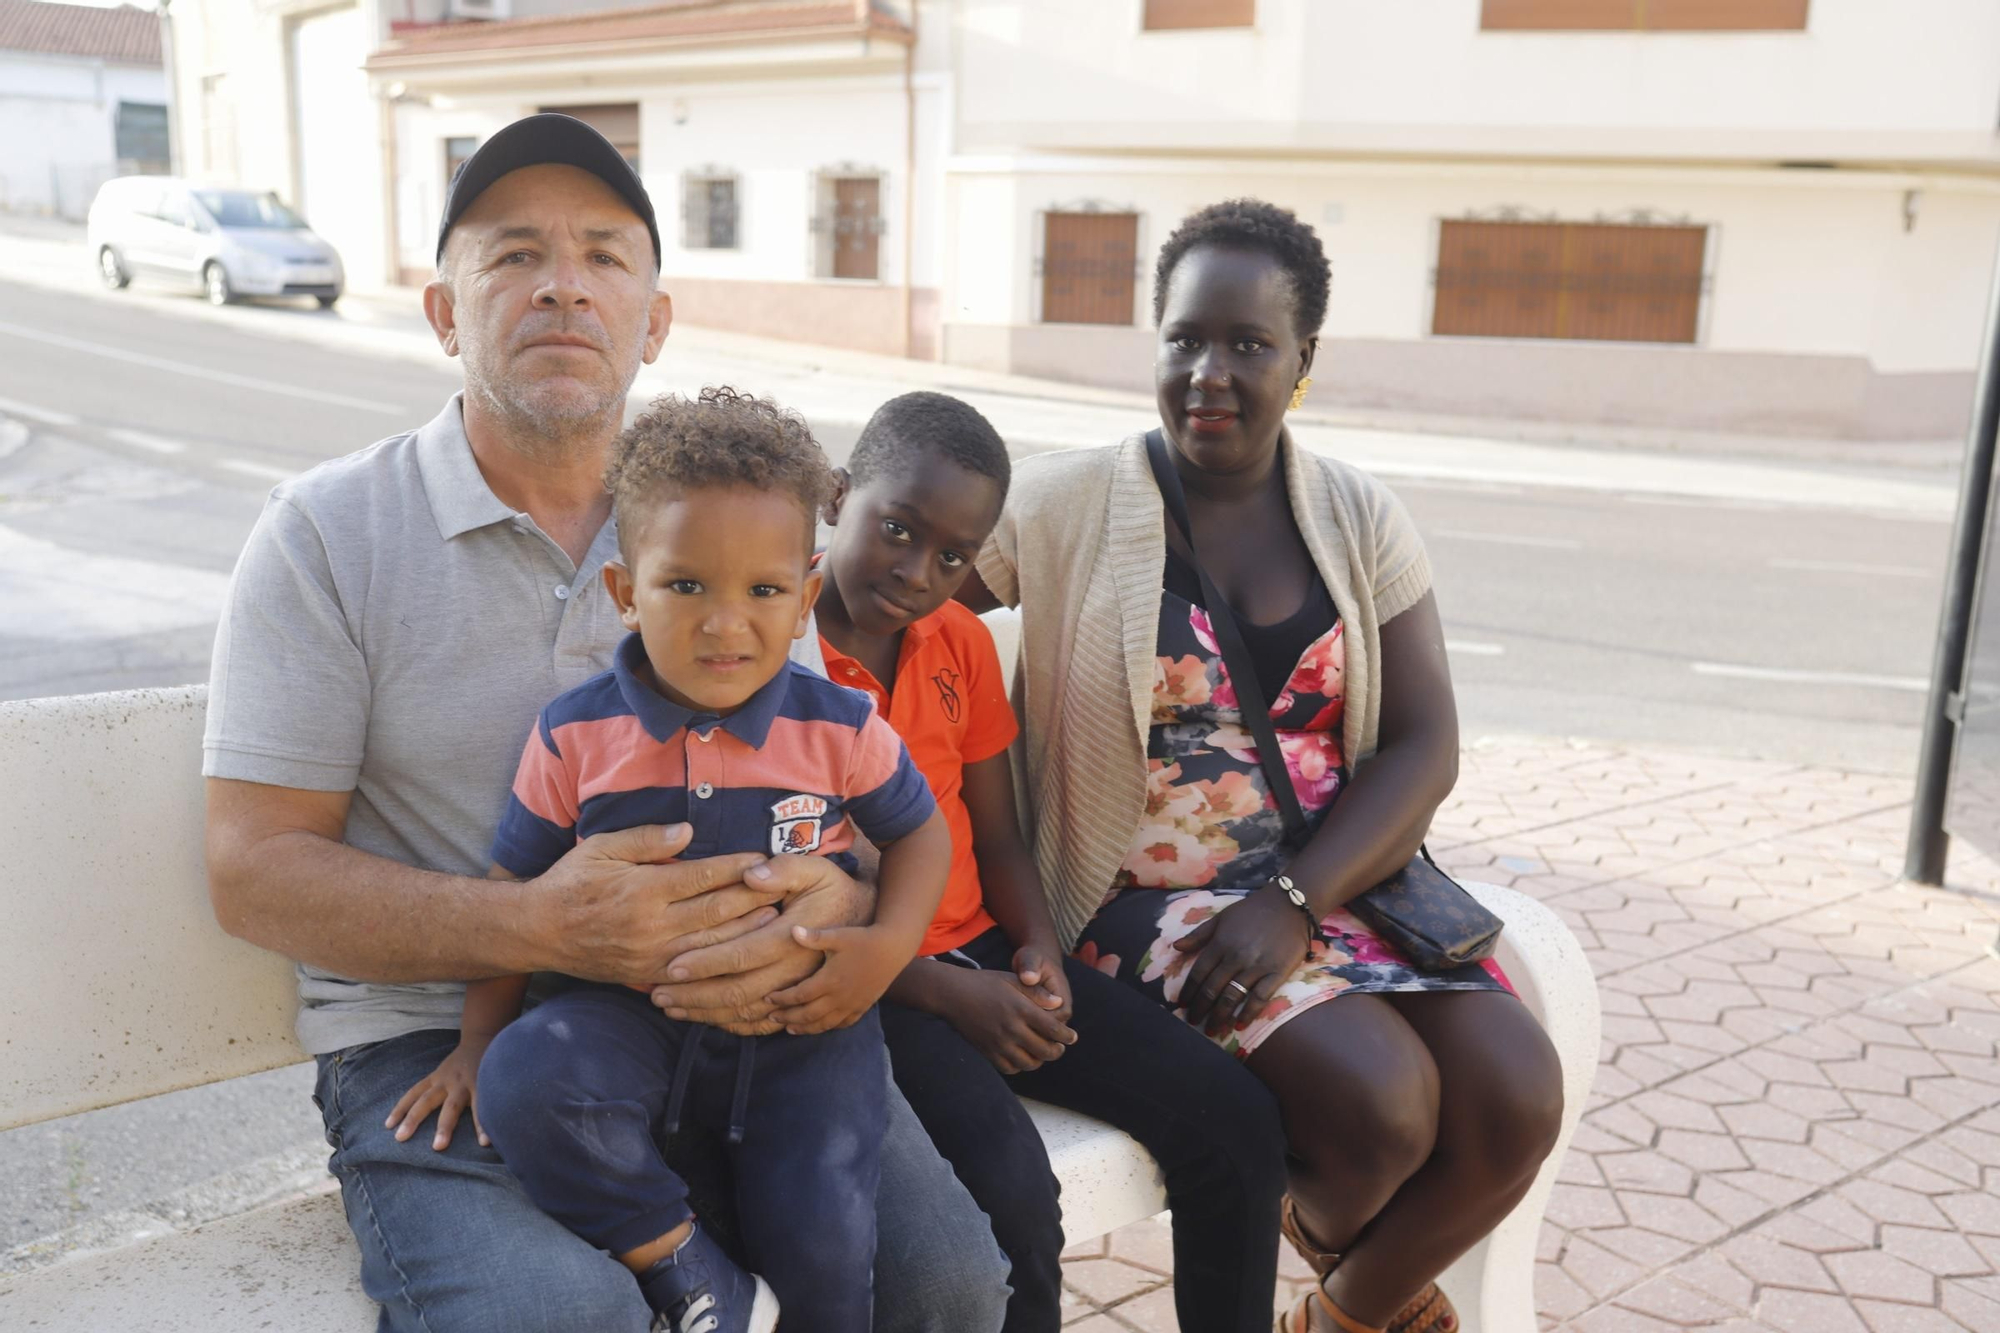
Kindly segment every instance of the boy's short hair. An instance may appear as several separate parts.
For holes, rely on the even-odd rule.
[[[912,391],[887,401],[873,414],[860,433],[847,465],[852,483],[857,489],[874,477],[920,454],[942,457],[963,468],[996,481],[1004,498],[1012,470],[1004,443],[990,422],[976,409],[956,397],[931,391]]]
[[[811,551],[819,508],[832,497],[834,482],[831,470],[804,417],[768,398],[759,398],[724,386],[703,388],[694,400],[675,394],[660,395],[614,442],[604,481],[620,514],[636,513],[639,504],[657,491],[737,486],[786,493],[798,501],[803,512],[803,550]],[[626,539],[633,526],[620,521],[620,551],[629,557]]]

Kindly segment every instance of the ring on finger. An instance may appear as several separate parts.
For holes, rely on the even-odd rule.
[[[1249,998],[1250,989],[1238,980],[1232,979],[1226,983],[1225,990],[1234,992],[1238,1001]]]

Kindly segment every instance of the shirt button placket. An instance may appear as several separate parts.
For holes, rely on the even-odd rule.
[[[692,835],[689,851],[690,855],[713,855],[717,846],[715,805],[712,800],[716,789],[711,779],[713,772],[711,761],[713,730],[699,733],[689,731],[687,735],[693,743],[686,745],[688,793],[690,798],[686,803]]]

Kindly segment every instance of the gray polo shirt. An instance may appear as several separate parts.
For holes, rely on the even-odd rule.
[[[579,567],[528,517],[495,497],[478,469],[464,432],[460,400],[456,395],[438,416],[419,429],[327,463],[275,488],[238,561],[217,635],[204,745],[205,775],[301,789],[353,792],[344,841],[361,850],[417,867],[481,877],[526,736],[543,704],[607,667],[624,632],[601,578],[601,566],[616,555],[615,521],[605,523]],[[301,964],[299,1038],[315,1055],[422,1029],[459,1026],[463,984],[385,985],[352,981]],[[794,658],[822,669],[816,633],[795,645]]]

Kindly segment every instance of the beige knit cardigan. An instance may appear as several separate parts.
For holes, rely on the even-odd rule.
[[[1012,688],[1024,729],[1013,756],[1020,810],[1064,947],[1069,947],[1097,910],[1127,852],[1145,807],[1146,754],[1165,554],[1164,509],[1147,461],[1143,434],[1116,445],[1035,456],[1017,465],[1002,520],[976,562],[982,578],[1002,603],[1021,608],[1020,655]],[[1374,753],[1379,716],[1380,626],[1420,600],[1432,583],[1428,558],[1405,509],[1388,489],[1360,469],[1297,449],[1287,437],[1280,445],[1290,505],[1302,537],[1343,621],[1346,658],[1343,751],[1353,765]]]

